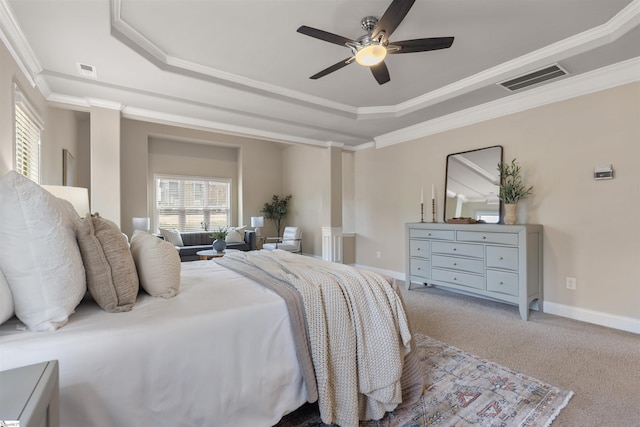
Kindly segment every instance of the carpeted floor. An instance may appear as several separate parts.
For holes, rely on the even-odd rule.
[[[573,394],[489,361],[485,360],[444,343],[416,333],[417,348],[423,368],[426,391],[417,403],[390,413],[381,420],[360,423],[362,427],[419,427],[435,425],[440,426],[514,426],[546,427],[567,403]],[[304,427],[323,426],[316,405],[308,405],[284,418],[277,427]]]

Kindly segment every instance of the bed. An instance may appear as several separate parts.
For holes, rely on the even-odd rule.
[[[295,409],[308,400],[295,352],[286,304],[275,293],[213,262],[184,263],[179,297],[161,300],[141,292],[133,310],[117,314],[105,312],[93,300],[85,299],[65,326],[53,332],[30,332],[15,317],[0,327],[0,368],[4,370],[48,360],[59,360],[61,426],[72,427],[131,425],[146,426],[270,426],[276,424],[282,415]]]
[[[71,427],[131,425],[142,426],[268,427],[306,402],[318,401],[323,422],[356,427],[359,419],[380,419],[385,412],[418,399],[424,389],[402,300],[392,280],[374,273],[278,250],[239,252],[211,261],[181,263],[173,245],[137,230],[128,244],[116,224],[92,214],[81,220],[71,206],[45,192],[38,186],[10,172],[0,184],[0,371],[51,360],[58,360],[60,381],[60,426]]]

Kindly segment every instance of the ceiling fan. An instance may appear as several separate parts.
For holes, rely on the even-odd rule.
[[[388,39],[405,17],[416,0],[393,0],[380,19],[372,16],[367,16],[361,20],[361,27],[368,33],[354,40],[321,30],[306,26],[298,27],[297,32],[328,42],[347,47],[352,50],[352,56],[333,65],[313,75],[309,79],[318,79],[342,68],[355,61],[361,65],[370,67],[374,77],[380,85],[390,81],[389,71],[384,61],[387,54],[410,53],[450,48],[455,37],[446,37],[428,38],[391,42]]]

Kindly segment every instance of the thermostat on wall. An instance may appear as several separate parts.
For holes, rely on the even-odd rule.
[[[613,172],[612,165],[610,164],[602,164],[600,165],[596,165],[594,173],[594,178],[595,180],[599,180],[612,179],[613,177]]]

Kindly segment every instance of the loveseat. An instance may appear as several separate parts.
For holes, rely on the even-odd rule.
[[[192,261],[200,259],[196,252],[203,250],[211,250],[213,241],[210,230],[200,232],[180,232],[180,236],[182,240],[183,245],[177,246],[181,261]],[[254,230],[244,230],[244,242],[227,242],[227,249],[234,249],[246,251],[256,250],[256,235]],[[158,237],[163,238],[160,233]]]

